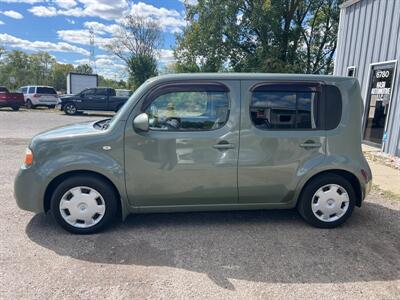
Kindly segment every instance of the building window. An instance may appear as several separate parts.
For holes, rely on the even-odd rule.
[[[355,66],[351,66],[347,68],[347,76],[350,77],[356,77],[356,68]]]

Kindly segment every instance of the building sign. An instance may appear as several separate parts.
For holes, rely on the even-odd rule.
[[[387,106],[390,100],[391,91],[392,87],[392,81],[394,73],[394,67],[387,67],[385,68],[373,69],[372,80],[371,95],[376,95],[376,101],[382,101],[384,106]]]

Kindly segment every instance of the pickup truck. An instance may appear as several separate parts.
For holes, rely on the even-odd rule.
[[[14,111],[18,111],[20,107],[25,105],[23,93],[10,93],[8,89],[5,87],[1,87],[0,85],[0,108],[5,107],[11,107]]]
[[[100,88],[90,88],[84,90],[78,94],[61,97],[59,103],[57,107],[68,115],[73,115],[80,111],[86,111],[90,110],[99,111],[118,111],[122,106],[128,99],[130,97],[117,97],[115,89],[111,88],[102,87]]]

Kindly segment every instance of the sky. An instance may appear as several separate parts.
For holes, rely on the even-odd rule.
[[[175,43],[175,34],[181,32],[185,25],[184,16],[184,1],[194,2],[196,0],[142,0],[138,1],[126,0],[0,0],[0,45],[9,50],[16,49],[25,51],[30,53],[38,51],[47,51],[61,63],[70,63],[76,65],[89,62],[90,38],[89,28],[93,29],[95,33],[94,44],[95,42],[96,72],[108,78],[117,79],[126,78],[126,69],[123,63],[104,49],[103,45],[109,41],[124,15],[132,13],[148,17],[158,22],[163,32],[163,44],[159,51],[159,65],[161,66],[173,60],[172,48]]]

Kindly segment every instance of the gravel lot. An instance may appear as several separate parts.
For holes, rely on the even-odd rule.
[[[81,116],[71,117],[45,110],[14,112],[0,109],[0,299],[28,298],[33,299],[77,298],[138,299],[150,298],[165,299],[177,298],[182,299],[194,298],[211,299],[235,298],[244,299],[262,298],[355,299],[399,299],[400,291],[400,200],[384,198],[376,192],[369,196],[362,209],[356,209],[352,218],[343,226],[334,230],[322,230],[308,227],[294,211],[221,212],[213,213],[131,215],[124,223],[117,222],[112,228],[102,234],[87,236],[72,235],[60,229],[50,216],[33,214],[18,209],[13,196],[13,179],[22,161],[24,150],[30,138],[35,134],[46,129],[64,124],[102,118],[103,116]]]

